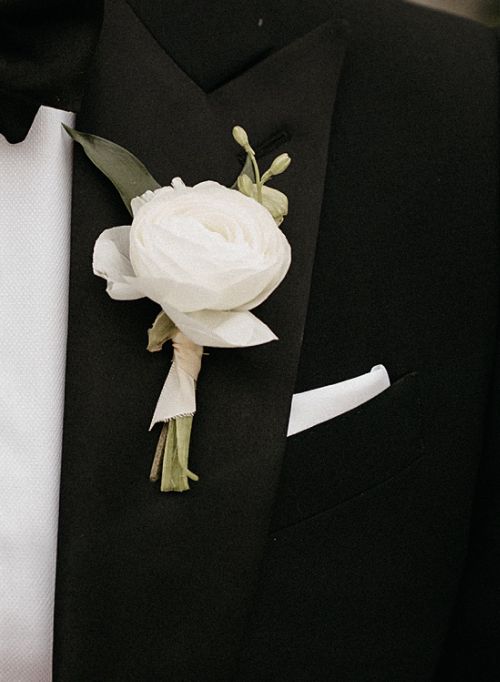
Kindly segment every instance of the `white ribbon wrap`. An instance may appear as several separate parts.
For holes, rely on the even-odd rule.
[[[196,381],[201,368],[201,360],[204,348],[192,342],[181,332],[177,331],[172,338],[173,352],[173,358],[171,367],[158,400],[150,427],[150,431],[157,422],[166,422],[176,417],[193,415],[196,411]]]

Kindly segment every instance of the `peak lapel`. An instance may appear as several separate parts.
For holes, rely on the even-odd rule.
[[[181,72],[123,3],[111,3],[108,10],[92,76],[77,123],[79,129],[105,136],[133,151],[163,185],[179,174],[187,184],[213,178],[229,185],[239,171],[238,151],[230,135],[233,124],[242,124],[257,144],[277,140],[262,160],[263,167],[278,153],[288,150],[294,162],[277,184],[290,198],[290,214],[282,225],[292,246],[293,265],[280,289],[256,311],[281,340],[253,349],[209,350],[200,373],[190,464],[201,480],[186,494],[163,494],[147,480],[157,432],[147,433],[149,422],[170,361],[168,353],[150,355],[145,351],[146,331],[157,311],[151,302],[114,302],[105,295],[103,283],[90,273],[93,241],[105,227],[129,222],[116,193],[76,148],[73,193],[73,222],[66,407],[61,497],[55,623],[55,680],[66,682],[79,680],[230,679],[238,649],[240,634],[264,542],[285,440],[287,420],[300,350],[319,219],[331,119],[344,46],[331,25],[326,23],[208,95]]]

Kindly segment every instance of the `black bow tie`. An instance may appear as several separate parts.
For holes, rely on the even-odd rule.
[[[0,131],[10,143],[18,143],[26,137],[40,105],[44,105],[75,112],[79,110],[88,71],[97,42],[102,21],[103,0],[47,0],[43,3],[38,0],[0,0]]]

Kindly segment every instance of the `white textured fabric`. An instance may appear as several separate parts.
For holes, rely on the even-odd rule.
[[[25,141],[11,146],[0,133],[0,526],[0,682],[48,682],[51,677],[54,590],[66,342],[72,161],[72,142],[60,124],[74,125],[75,114],[41,106]]]
[[[370,372],[351,379],[315,389],[295,394],[292,399],[287,436],[290,436],[329,420],[352,409],[373,398],[391,385],[386,368],[380,364],[373,367]]]

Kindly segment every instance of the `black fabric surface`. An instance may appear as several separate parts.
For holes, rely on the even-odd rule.
[[[25,138],[40,104],[75,112],[79,111],[87,70],[98,39],[102,18],[103,0],[0,0],[0,131],[10,143],[18,143]]]
[[[493,32],[468,22],[407,5],[345,2],[341,13],[351,32],[336,102],[321,224],[306,327],[296,390],[304,390],[357,375],[383,360],[393,380],[402,377],[383,395],[341,418],[289,439],[252,615],[242,649],[241,676],[242,680],[443,681],[461,680],[493,682],[500,677],[499,659],[498,468],[498,402],[491,399],[498,310],[498,229],[497,48]],[[474,488],[479,461],[484,469],[482,483]],[[472,499],[477,505],[475,521],[470,532]]]
[[[193,426],[192,467],[202,478],[187,495],[162,495],[146,480],[157,434],[146,429],[169,362],[168,354],[145,353],[145,332],[157,312],[150,302],[112,302],[90,270],[92,246],[101,229],[129,222],[115,190],[75,148],[69,343],[55,619],[54,679],[58,682],[162,680],[256,682],[496,682],[500,677],[500,643],[498,317],[500,262],[498,231],[498,64],[495,32],[472,22],[394,0],[265,1],[210,3],[107,0],[101,38],[88,71],[77,128],[111,138],[137,155],[163,185],[179,174],[188,185],[209,178],[230,184],[238,170],[238,157],[229,135],[232,124],[244,125],[269,157],[289,150],[294,163],[275,185],[290,195],[290,214],[283,226],[292,242],[294,266],[283,286],[256,312],[278,335],[281,341],[256,349],[209,351],[200,374],[198,412]],[[384,394],[344,415],[286,440],[286,425],[291,394],[360,375],[379,362],[386,365],[393,383]],[[269,139],[289,140],[272,150],[265,146]]]

